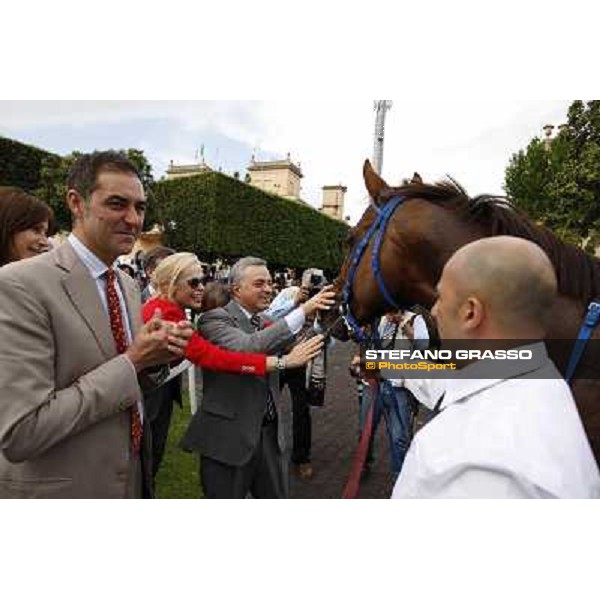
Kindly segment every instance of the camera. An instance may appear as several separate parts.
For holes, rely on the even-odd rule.
[[[322,275],[318,274],[311,274],[310,279],[310,286],[313,287],[321,287],[321,289],[324,285],[325,279]]]
[[[321,291],[326,284],[326,280],[324,276],[320,274],[316,274],[312,273],[310,277],[309,284],[309,298],[311,298]]]

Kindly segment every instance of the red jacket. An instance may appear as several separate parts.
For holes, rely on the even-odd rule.
[[[266,371],[266,355],[262,354],[231,351],[218,347],[203,338],[195,331],[185,350],[185,357],[194,364],[208,370],[229,372],[239,374],[264,375]],[[164,320],[176,323],[187,319],[184,310],[174,303],[166,299],[155,297],[148,300],[142,307],[142,316],[144,323],[150,320],[154,314],[155,310],[160,309]]]

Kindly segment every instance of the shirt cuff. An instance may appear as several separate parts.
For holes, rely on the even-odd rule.
[[[296,335],[301,329],[305,322],[305,316],[304,311],[302,307],[298,307],[290,313],[284,317],[284,319],[292,333],[292,334]]]
[[[142,400],[140,396],[136,403],[141,424],[142,423],[143,425],[145,416],[144,412],[144,408]],[[134,375],[135,379],[137,380],[139,375],[135,368],[132,361],[124,352],[121,356],[123,356],[128,364],[130,365]]]

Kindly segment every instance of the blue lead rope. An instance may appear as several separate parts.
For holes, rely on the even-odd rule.
[[[576,369],[579,363],[593,331],[600,321],[600,302],[594,301],[589,304],[587,313],[583,324],[579,332],[578,338],[575,343],[567,368],[565,376],[565,380],[570,384]]]

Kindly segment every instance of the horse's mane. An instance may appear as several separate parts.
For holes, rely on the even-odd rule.
[[[549,257],[557,274],[559,293],[588,302],[600,295],[600,261],[589,255],[575,246],[562,242],[548,229],[535,223],[505,197],[485,195],[470,198],[462,186],[451,179],[436,184],[410,183],[394,188],[388,188],[380,195],[381,201],[400,195],[409,198],[417,198],[426,200],[456,211],[460,217],[482,227],[487,236],[510,235],[525,238],[539,245]]]

